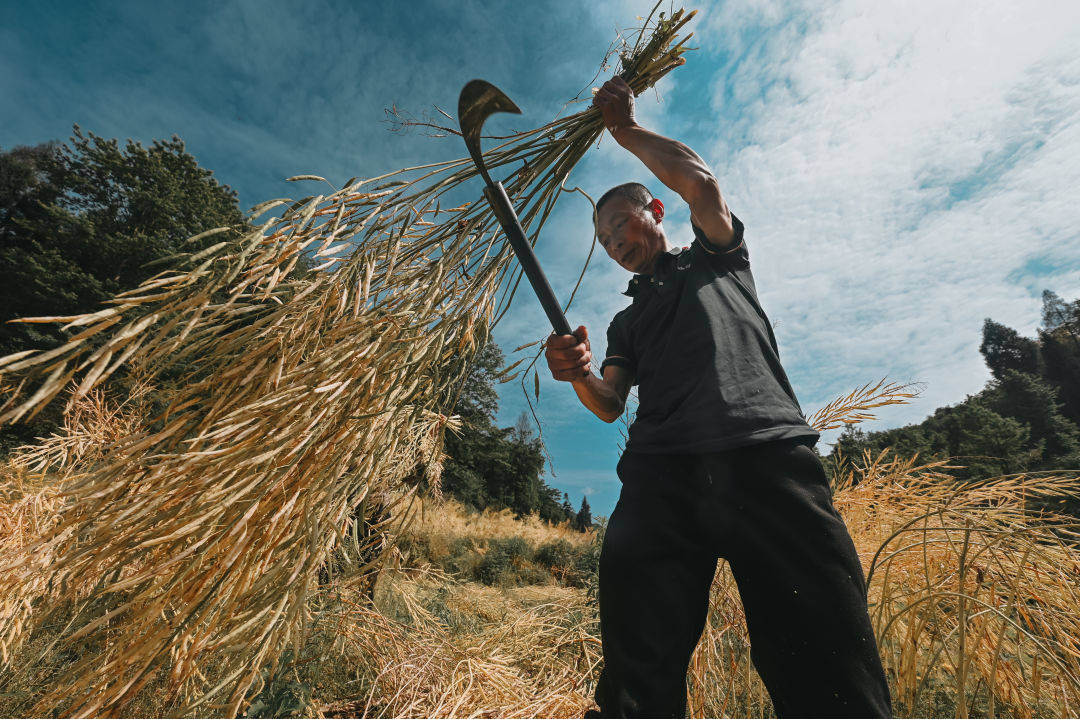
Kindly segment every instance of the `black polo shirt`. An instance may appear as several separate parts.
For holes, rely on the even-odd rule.
[[[702,230],[694,224],[695,239],[690,247],[669,249],[658,257],[653,275],[635,275],[624,293],[634,299],[631,305],[616,314],[607,331],[607,355],[600,370],[612,363],[633,372],[639,403],[635,419],[630,428],[626,450],[654,453],[686,453],[713,452],[761,442],[802,437],[811,445],[820,434],[808,425],[780,361],[772,327],[758,300],[741,221],[733,214],[734,245],[724,252],[709,245]]]

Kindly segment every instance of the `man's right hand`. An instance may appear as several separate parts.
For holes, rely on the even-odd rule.
[[[553,378],[560,381],[573,382],[580,381],[591,374],[591,353],[587,330],[584,326],[580,326],[570,335],[550,335],[546,343],[545,354]]]

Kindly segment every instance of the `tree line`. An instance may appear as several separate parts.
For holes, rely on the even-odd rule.
[[[445,464],[442,477],[442,490],[472,508],[509,508],[519,516],[535,512],[544,520],[554,523],[566,521],[581,532],[592,526],[591,510],[584,495],[576,513],[567,492],[562,493],[547,484],[541,476],[544,462],[541,440],[533,435],[527,416],[523,412],[514,427],[498,428],[495,421],[498,406],[497,377],[504,364],[504,355],[496,343],[490,342],[480,350],[466,379],[453,412],[462,417],[463,429],[460,434],[447,432],[445,450],[450,458]]]
[[[155,141],[148,147],[129,139],[124,145],[75,126],[68,143],[55,141],[31,147],[0,148],[0,355],[57,347],[69,336],[53,324],[8,324],[9,319],[31,316],[64,316],[94,311],[114,294],[132,288],[167,267],[171,256],[204,248],[223,239],[221,234],[192,245],[184,241],[201,232],[226,225],[242,232],[251,228],[239,206],[237,193],[200,165],[179,137]],[[504,357],[492,341],[479,354],[453,411],[464,418],[461,434],[448,433],[443,490],[472,508],[508,508],[520,515],[534,513],[551,522],[568,521],[582,531],[593,524],[586,498],[576,512],[567,494],[547,485],[542,478],[542,448],[524,418],[511,428],[496,427],[497,397],[494,385]],[[59,428],[63,403],[56,402],[28,423],[0,427],[0,455]],[[310,265],[299,263],[294,273],[306,274]]]
[[[930,459],[957,458],[965,467],[952,471],[958,479],[969,480],[1022,472],[1080,469],[1080,300],[1066,301],[1048,289],[1042,293],[1042,319],[1035,337],[1025,337],[1012,328],[988,318],[984,320],[980,352],[992,376],[983,389],[955,405],[938,408],[922,422],[893,429],[868,432],[849,426],[841,435],[830,457],[859,457],[865,449],[876,453],[890,446],[899,454]],[[1068,502],[1068,511],[1080,515],[1080,501],[1074,498]]]

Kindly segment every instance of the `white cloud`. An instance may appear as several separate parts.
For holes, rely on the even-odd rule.
[[[714,77],[713,108],[731,122],[707,150],[735,212],[745,221],[762,301],[778,328],[786,367],[796,376],[804,408],[820,405],[862,383],[884,376],[927,381],[926,395],[910,407],[885,413],[883,426],[917,421],[937,406],[958,401],[981,388],[988,376],[977,352],[982,321],[987,315],[1032,334],[1039,317],[1038,291],[1047,286],[1068,297],[1080,294],[1080,208],[1071,195],[1080,182],[1080,55],[1075,38],[1080,9],[1075,3],[831,3],[781,16],[781,4],[728,2],[708,18],[700,35],[705,52],[729,52],[731,59]]]
[[[875,428],[918,422],[938,406],[955,403],[982,388],[988,376],[978,351],[982,321],[989,316],[1031,335],[1039,321],[1039,293],[1046,286],[1069,298],[1080,295],[1080,208],[1070,194],[1080,183],[1080,54],[1071,34],[1080,19],[1080,6],[1048,3],[949,4],[775,3],[728,0],[695,23],[701,51],[662,85],[662,104],[649,96],[638,99],[640,121],[651,129],[685,141],[704,155],[718,175],[733,210],[745,221],[761,298],[777,329],[784,362],[807,412],[865,383],[882,378],[925,381],[924,395],[909,406],[884,409]],[[538,253],[558,294],[564,298],[578,275],[591,232],[587,202],[568,198],[546,228]],[[568,315],[572,325],[587,324],[596,356],[603,357],[603,333],[612,315],[629,301],[621,295],[628,275],[598,252]],[[636,159],[606,138],[570,178],[595,196],[617,181],[636,180],[657,184]],[[590,422],[567,386],[554,383],[541,365],[541,418],[554,437]],[[509,348],[548,333],[535,301],[524,286],[497,336]],[[673,244],[688,239],[688,221],[681,203],[669,202],[668,233]],[[713,89],[711,106],[687,110],[703,78]],[[502,395],[508,410],[525,406],[516,388]],[[606,17],[625,16],[625,9],[605,12]]]

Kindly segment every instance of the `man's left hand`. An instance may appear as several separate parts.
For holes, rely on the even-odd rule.
[[[602,86],[593,98],[593,105],[600,109],[605,127],[613,134],[618,129],[636,124],[634,117],[634,94],[630,87],[622,77],[615,75]]]

